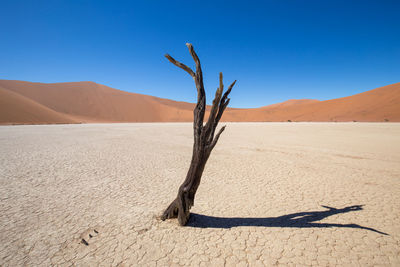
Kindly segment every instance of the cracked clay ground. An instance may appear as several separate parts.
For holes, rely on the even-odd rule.
[[[178,266],[182,265],[205,266],[271,266],[275,265],[326,266],[400,266],[400,124],[388,123],[229,123],[207,164],[195,201],[188,227],[179,227],[175,220],[162,222],[156,218],[175,196],[189,166],[193,139],[191,123],[148,124],[104,124],[25,126],[0,126],[0,266],[100,265],[107,266]]]

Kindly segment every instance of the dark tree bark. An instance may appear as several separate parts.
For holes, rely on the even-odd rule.
[[[198,94],[197,101],[194,111],[194,121],[193,125],[194,131],[194,139],[193,152],[190,166],[186,178],[183,183],[179,188],[177,197],[166,209],[161,217],[162,220],[173,218],[178,218],[180,226],[186,225],[190,215],[190,209],[194,204],[194,200],[196,192],[200,183],[202,174],[206,163],[221,134],[225,128],[224,125],[215,136],[215,131],[222,116],[224,111],[228,105],[230,100],[228,96],[236,82],[236,80],[231,84],[226,92],[222,96],[223,90],[223,77],[221,72],[219,78],[220,84],[215,94],[208,120],[205,125],[203,124],[206,107],[206,98],[203,81],[202,71],[200,61],[192,45],[188,43],[187,46],[196,66],[196,72],[187,66],[177,61],[168,54],[165,55],[169,61],[178,67],[186,71],[194,79]]]

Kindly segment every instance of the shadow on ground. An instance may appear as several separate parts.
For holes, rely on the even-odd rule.
[[[327,217],[338,214],[362,210],[362,205],[354,205],[356,206],[351,206],[340,209],[325,206],[321,206],[329,210],[321,211],[302,212],[285,215],[277,217],[255,218],[238,218],[216,217],[192,213],[187,225],[188,227],[207,228],[229,228],[243,226],[270,227],[308,228],[326,228],[331,227],[364,229],[385,235],[389,235],[388,234],[375,229],[354,224],[317,223],[316,221],[319,221]]]

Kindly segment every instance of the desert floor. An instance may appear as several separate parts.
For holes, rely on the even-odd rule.
[[[185,177],[190,161],[193,138],[191,123],[105,124],[22,126],[0,126],[0,266],[35,265],[155,265],[250,266],[273,265],[347,265],[356,266],[385,265],[400,266],[400,124],[390,123],[229,123],[212,154],[204,172],[188,227],[179,227],[176,220],[160,221],[158,217],[176,195],[178,187]]]

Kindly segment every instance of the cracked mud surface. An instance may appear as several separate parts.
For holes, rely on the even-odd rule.
[[[179,227],[175,220],[161,221],[157,218],[175,196],[189,166],[193,140],[191,123],[146,124],[108,124],[29,126],[0,126],[0,266],[98,265],[111,266],[147,265],[242,266],[284,265],[349,266],[400,266],[400,124],[360,123],[230,123],[221,137],[206,166],[187,228]]]

